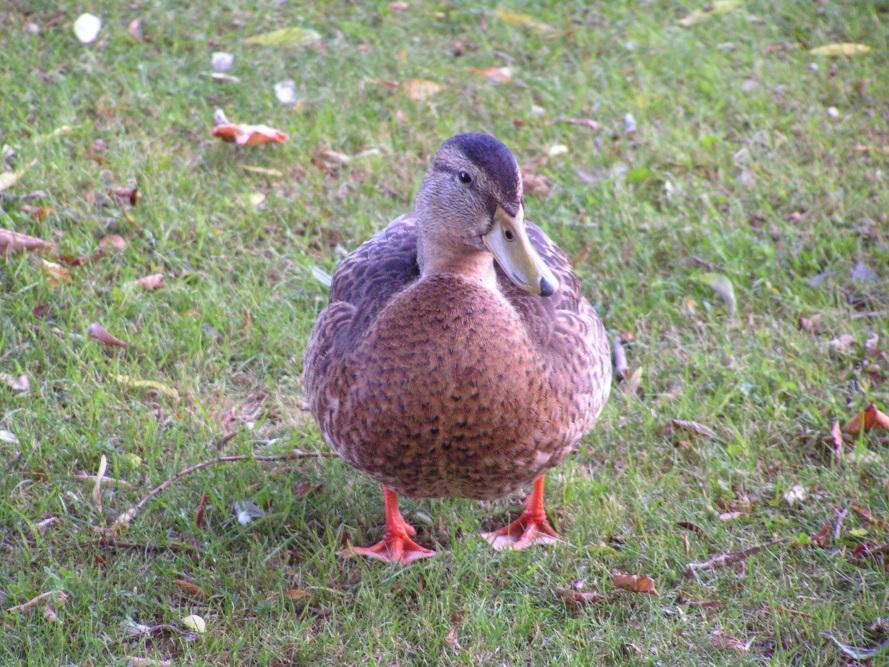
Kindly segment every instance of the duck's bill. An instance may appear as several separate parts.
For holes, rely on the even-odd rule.
[[[482,239],[486,246],[493,254],[497,262],[513,283],[525,291],[541,296],[550,296],[558,290],[559,282],[532,244],[527,234],[523,214],[523,209],[520,205],[515,216],[510,215],[499,205],[496,211],[492,228]]]

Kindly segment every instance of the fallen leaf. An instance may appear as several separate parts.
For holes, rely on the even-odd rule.
[[[155,274],[150,274],[141,278],[136,280],[136,284],[143,289],[150,291],[153,291],[161,288],[165,285],[163,284],[164,276],[160,272]]]
[[[813,544],[822,548],[826,548],[830,540],[830,535],[832,530],[832,526],[830,522],[826,522],[818,531],[810,536],[810,539]]]
[[[889,431],[889,416],[881,412],[873,402],[862,411],[855,415],[843,428],[845,432],[857,435],[864,431],[869,431],[875,428],[881,428]]]
[[[100,18],[88,13],[84,13],[77,18],[73,27],[75,35],[80,42],[85,44],[92,43],[97,38],[102,26]]]
[[[55,211],[52,206],[44,205],[46,206],[37,206],[23,205],[22,210],[30,215],[33,220],[40,222],[44,220]]]
[[[718,518],[722,521],[729,521],[742,517],[743,513],[739,511],[734,511],[732,512],[726,512],[719,514]]]
[[[50,285],[57,285],[66,282],[70,283],[72,280],[70,272],[65,268],[59,264],[42,259],[41,264],[43,271],[47,274]]]
[[[719,569],[731,565],[743,562],[749,557],[775,545],[785,542],[785,539],[776,540],[741,551],[723,553],[712,557],[708,560],[703,562],[693,562],[688,564],[686,570],[687,577],[695,577],[698,571]]]
[[[493,67],[485,68],[467,67],[466,71],[482,76],[492,83],[497,84],[507,84],[512,82],[513,78],[512,70],[508,67]]]
[[[788,491],[783,494],[784,501],[791,507],[805,500],[807,493],[804,487],[799,484],[794,484]]]
[[[809,53],[813,55],[828,56],[849,56],[871,52],[870,46],[856,43],[832,43],[810,49]]]
[[[741,652],[748,652],[753,642],[752,639],[745,643],[736,638],[723,634],[722,631],[717,629],[712,632],[711,637],[711,641],[716,648],[731,649]]]
[[[837,462],[841,462],[843,458],[845,448],[842,434],[838,420],[835,420],[832,426],[831,433],[831,442],[833,446],[834,455]]]
[[[853,281],[860,282],[875,282],[879,280],[879,275],[864,262],[859,260],[851,271],[850,276]]]
[[[737,305],[732,283],[728,277],[722,274],[714,273],[706,273],[699,276],[698,279],[701,283],[709,287],[719,294],[725,304],[730,316],[734,316],[737,309]]]
[[[389,2],[389,9],[395,12],[400,12],[405,11],[410,8],[410,4],[406,2],[401,2],[395,1],[397,2]]]
[[[204,634],[206,631],[206,623],[202,617],[198,615],[190,615],[185,617],[181,621],[182,625],[198,634]]]
[[[887,528],[887,521],[873,516],[871,512],[865,508],[859,506],[853,503],[850,507],[853,511],[864,519],[865,522],[872,526],[875,526],[883,529]]]
[[[626,397],[634,396],[638,391],[641,384],[643,369],[639,367],[630,372],[623,387],[623,392]]]
[[[321,35],[317,32],[313,30],[297,26],[290,27],[277,30],[252,36],[244,40],[244,43],[248,45],[265,46],[296,47],[309,45],[321,40]]]
[[[612,343],[612,357],[615,376],[620,379],[625,378],[629,369],[623,344],[620,336],[614,336]],[[576,266],[580,263],[575,261],[572,265]]]
[[[142,41],[143,37],[140,19],[134,19],[129,22],[128,26],[127,31],[130,36],[137,41]]]
[[[690,27],[704,21],[713,16],[726,13],[732,11],[741,5],[741,0],[717,0],[703,10],[701,9],[695,10],[685,17],[677,21],[678,25],[685,27]]]
[[[0,229],[0,254],[8,255],[14,252],[25,251],[34,251],[53,250],[56,245],[38,238],[15,232],[5,229]]]
[[[136,206],[140,199],[140,193],[137,187],[116,187],[111,189],[111,194],[120,201],[127,202],[132,206]]]
[[[29,380],[27,376],[23,374],[18,376],[14,376],[6,373],[0,373],[0,381],[12,391],[16,393],[27,393],[29,390]]]
[[[798,320],[798,324],[801,330],[813,335],[819,333],[821,329],[821,317],[818,313],[810,317],[806,317],[800,316]]]
[[[528,165],[521,168],[521,174],[524,194],[532,196],[546,196],[549,192],[552,185],[549,179],[545,176],[536,174]]]
[[[201,598],[206,597],[206,595],[203,589],[197,585],[185,579],[174,579],[173,583],[181,590],[187,594],[192,596]]]
[[[297,101],[297,97],[295,83],[291,78],[274,84],[274,90],[276,98],[281,104],[288,105],[294,105]]]
[[[229,143],[233,142],[239,145],[257,145],[269,143],[282,143],[288,140],[288,134],[265,125],[252,125],[244,124],[222,123],[215,126],[210,132],[212,136],[218,137]]]
[[[290,589],[282,593],[286,600],[293,601],[298,601],[303,600],[311,596],[310,592],[302,589]]]
[[[555,28],[529,15],[510,11],[502,8],[497,8],[494,13],[495,17],[512,26],[526,28],[536,31],[543,34],[548,34],[554,32]]]
[[[313,156],[313,162],[318,166],[326,171],[332,171],[343,165],[347,164],[351,161],[351,157],[344,153],[328,148],[324,148],[317,151]]]
[[[50,622],[55,623],[59,623],[60,621],[54,607],[50,604],[45,604],[42,609],[42,612],[45,618]]]
[[[635,133],[637,129],[636,121],[634,117],[631,113],[626,113],[623,118],[624,128],[624,132],[629,135]]]
[[[4,429],[0,429],[0,442],[3,442],[11,444],[18,444],[18,439],[16,435],[10,431]]]
[[[642,593],[659,596],[655,588],[655,584],[652,578],[646,575],[634,575],[626,574],[615,570],[611,572],[612,582],[617,588],[637,593]]]
[[[444,89],[444,86],[436,82],[430,80],[416,79],[411,79],[403,82],[402,86],[407,97],[414,101],[422,101],[438,93]]]
[[[146,389],[156,391],[169,397],[175,400],[179,400],[179,394],[175,389],[157,381],[145,380],[125,375],[117,374],[111,376],[114,380],[121,384],[138,389]]]
[[[252,520],[263,517],[265,514],[264,510],[251,501],[236,501],[234,504],[234,508],[238,522],[242,525],[248,525]]]
[[[99,323],[92,323],[87,330],[87,334],[107,346],[116,347],[127,347],[128,343],[112,335]]]
[[[568,607],[574,611],[578,611],[587,605],[600,603],[604,600],[603,596],[597,592],[578,590],[574,588],[556,587],[555,592],[565,603]]]
[[[276,178],[284,178],[284,173],[277,169],[251,165],[242,165],[242,167],[245,171]]]
[[[836,338],[832,339],[829,343],[830,348],[841,354],[848,354],[851,350],[855,342],[854,337],[848,334],[843,334]]]
[[[889,650],[889,639],[874,647],[870,648],[859,648],[840,642],[831,632],[824,632],[824,636],[832,641],[846,655],[856,660],[868,660],[881,655]]]
[[[209,497],[208,493],[204,492],[201,497],[195,514],[195,524],[198,528],[203,529],[205,512]]]

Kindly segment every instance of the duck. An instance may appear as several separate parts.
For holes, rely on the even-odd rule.
[[[382,485],[385,515],[384,539],[370,547],[350,546],[346,553],[404,565],[437,553],[415,542],[416,530],[400,514],[398,497],[496,499],[532,485],[520,516],[504,527],[481,535],[496,550],[554,543],[559,538],[544,509],[544,481],[547,471],[559,465],[593,428],[609,396],[612,372],[610,349],[604,325],[587,299],[566,255],[541,228],[525,219],[521,170],[511,150],[498,139],[485,133],[464,133],[445,140],[434,155],[410,213],[401,215],[347,256],[336,269],[329,291],[329,303],[319,314],[306,345],[303,379],[308,404],[322,435],[337,455]]]

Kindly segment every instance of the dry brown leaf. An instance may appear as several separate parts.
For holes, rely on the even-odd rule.
[[[285,599],[292,601],[298,601],[303,600],[311,596],[311,592],[301,589],[291,589],[284,592]]]
[[[630,372],[626,379],[625,384],[623,388],[623,392],[626,397],[632,397],[637,393],[641,383],[643,369],[639,367]]]
[[[27,376],[23,374],[18,376],[14,376],[6,373],[0,373],[0,383],[5,385],[12,391],[16,393],[27,393],[29,390],[29,380]]]
[[[98,470],[95,476],[95,482],[92,494],[92,498],[94,503],[101,513],[102,507],[102,493],[101,486],[108,464],[107,457],[103,454],[100,458],[100,462]]]
[[[218,124],[211,130],[211,135],[222,139],[227,142],[231,142],[241,145],[256,145],[270,143],[282,143],[288,140],[288,134],[265,125],[234,124],[226,122]]]
[[[718,518],[722,521],[729,521],[742,517],[743,513],[739,511],[733,511],[731,512],[726,512],[719,514]]]
[[[513,82],[513,75],[512,70],[508,67],[493,67],[485,68],[467,67],[466,71],[476,74],[485,78],[490,82],[496,84],[507,84]]]
[[[418,79],[412,79],[403,82],[402,86],[407,97],[412,100],[417,101],[422,101],[438,93],[445,87],[434,81]]]
[[[576,588],[556,587],[555,592],[565,603],[571,610],[578,611],[584,607],[591,604],[596,604],[603,601],[604,597],[598,592],[578,590]]]
[[[850,508],[870,525],[883,529],[887,528],[887,521],[878,517],[874,517],[870,511],[856,504],[852,504]]]
[[[26,204],[22,206],[22,210],[30,215],[32,219],[39,222],[45,220],[48,216],[52,214],[54,209],[50,206],[47,205],[43,206],[31,206]]]
[[[654,580],[650,577],[646,575],[632,575],[613,570],[611,574],[613,584],[618,588],[624,590],[637,593],[641,593],[659,596],[659,594],[656,590]]]
[[[874,403],[871,403],[862,411],[855,415],[843,428],[845,432],[857,435],[864,431],[869,431],[875,428],[881,428],[889,431],[889,417],[878,409]]]
[[[123,340],[116,337],[111,334],[99,323],[92,323],[87,330],[87,334],[107,346],[116,347],[127,347],[128,343]]]
[[[146,290],[151,291],[159,289],[164,286],[163,282],[164,276],[160,273],[156,273],[145,276],[137,280],[136,284],[140,287]]]
[[[185,579],[175,579],[173,582],[178,588],[188,595],[202,598],[207,597],[203,589],[197,585]]]
[[[132,206],[136,206],[139,201],[141,196],[137,187],[115,187],[109,193],[122,202],[128,203]]]
[[[532,196],[546,196],[549,192],[551,188],[551,181],[546,177],[535,173],[536,165],[527,164],[520,168],[524,194]]]
[[[821,330],[821,317],[818,313],[810,317],[799,316],[798,322],[800,329],[810,334],[818,334]]]
[[[110,250],[121,251],[127,248],[128,243],[124,238],[116,234],[104,236],[99,243],[99,248],[104,251]]]
[[[60,265],[42,258],[41,263],[42,269],[47,276],[50,284],[54,286],[65,282],[70,283],[72,280],[69,270]]]
[[[130,36],[137,41],[142,41],[143,37],[140,19],[134,19],[129,22],[128,26],[127,31]]]
[[[824,548],[829,544],[830,536],[832,530],[832,526],[830,522],[826,522],[818,531],[810,536],[811,544]]]
[[[844,454],[844,442],[838,419],[833,424],[831,431],[831,440],[833,447],[834,455],[837,462],[841,462]]]
[[[711,641],[715,647],[726,649],[732,649],[741,652],[748,652],[753,640],[751,640],[746,643],[736,638],[723,634],[721,630],[715,630],[711,635]]]
[[[53,250],[56,245],[38,238],[15,232],[5,229],[0,229],[0,254],[8,255],[14,252],[25,251],[34,251]]]

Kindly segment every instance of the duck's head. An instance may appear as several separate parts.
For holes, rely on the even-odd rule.
[[[558,281],[529,240],[524,221],[522,179],[516,159],[505,145],[491,135],[470,133],[457,135],[445,141],[437,151],[417,198],[416,209],[425,254],[456,258],[477,256],[481,253],[490,253],[506,274],[516,285],[528,292],[542,296],[551,296],[559,287]]]

